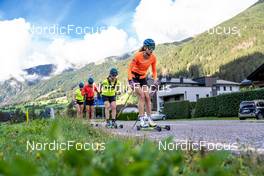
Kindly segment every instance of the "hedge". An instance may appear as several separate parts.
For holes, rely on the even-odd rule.
[[[239,105],[242,101],[249,101],[253,100],[264,99],[264,89],[257,89],[259,90],[254,90],[241,92],[226,94],[221,95],[214,97],[206,98],[202,98],[198,100],[196,105],[195,112],[195,117],[206,117],[210,116],[223,117],[237,117],[238,113]]]
[[[121,113],[118,118],[117,120],[137,120],[138,116],[138,113],[132,112],[130,113]]]
[[[195,114],[195,112],[196,102],[190,102],[190,112],[191,118],[193,118]]]
[[[168,102],[164,103],[164,106],[163,113],[166,114],[167,118],[171,119],[175,119],[190,118],[191,116],[191,106],[189,101],[175,101],[173,102]]]
[[[191,109],[195,109],[196,105],[196,102],[190,102],[190,107]]]
[[[208,98],[202,98],[197,101],[195,109],[195,113],[194,117],[202,117],[207,116],[205,117],[213,116],[217,116],[218,109],[217,102],[217,97],[212,97]]]

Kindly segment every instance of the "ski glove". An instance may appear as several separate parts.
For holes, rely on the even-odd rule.
[[[159,80],[154,80],[154,86],[157,87],[159,86]]]
[[[135,82],[133,80],[129,80],[128,82],[130,87],[132,87],[130,88],[134,90],[135,86]]]
[[[159,85],[159,81],[158,80],[154,80],[153,86],[151,86],[150,95],[150,96],[154,96],[157,91],[158,91]]]

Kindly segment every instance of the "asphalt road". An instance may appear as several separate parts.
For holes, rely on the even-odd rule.
[[[173,137],[173,142],[177,143],[182,143],[186,141],[194,143],[198,143],[202,141],[208,145],[210,149],[210,144],[224,144],[225,149],[229,150],[231,145],[231,150],[240,150],[248,149],[255,150],[255,149],[259,152],[264,153],[264,121],[252,120],[247,120],[243,121],[237,120],[196,120],[192,121],[188,120],[184,121],[181,120],[177,121],[157,121],[158,125],[171,125],[171,131],[163,130],[160,132],[154,130],[150,131],[137,131],[136,128],[131,129],[135,121],[120,121],[116,123],[123,124],[125,128],[121,129],[107,129],[107,131],[117,135],[139,137],[147,138],[152,140],[161,141],[169,137]]]

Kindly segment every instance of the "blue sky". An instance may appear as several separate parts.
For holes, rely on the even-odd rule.
[[[56,0],[58,1],[50,0],[0,0],[0,19],[10,20],[15,18],[19,18],[21,17],[32,24],[39,25],[55,24],[64,25],[72,24],[80,26],[94,26],[92,27],[113,25],[123,29],[130,33],[130,35],[133,35],[131,28],[132,21],[134,12],[139,3],[139,0]]]

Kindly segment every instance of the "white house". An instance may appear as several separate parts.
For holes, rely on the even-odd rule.
[[[217,91],[217,95],[218,95],[226,93],[238,92],[240,90],[239,83],[231,82],[232,81],[220,80],[216,80],[216,84],[215,84]]]
[[[223,80],[219,80],[213,77],[202,77],[194,79],[176,78],[162,78],[161,81],[161,86],[158,92],[157,93],[156,99],[153,109],[155,109],[158,111],[162,111],[165,102],[176,101],[180,101],[187,100],[191,102],[196,102],[199,98],[203,98],[215,96],[226,93],[237,92],[240,90],[239,87],[239,83]]]

